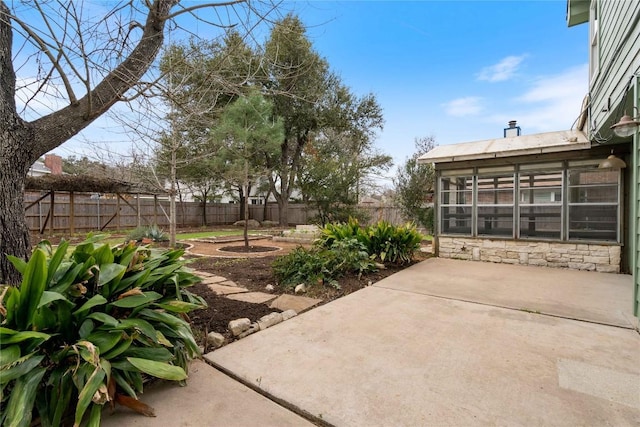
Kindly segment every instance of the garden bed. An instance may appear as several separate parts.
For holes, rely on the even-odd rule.
[[[228,331],[227,326],[229,321],[245,317],[254,322],[264,315],[277,310],[270,308],[265,304],[255,304],[232,300],[215,294],[205,284],[198,284],[189,290],[203,297],[208,303],[208,308],[195,311],[190,315],[195,336],[200,344],[206,348],[206,335],[210,332],[217,332],[225,336],[229,342],[234,339]],[[278,285],[273,273],[271,265],[278,256],[265,256],[263,257],[231,258],[223,258],[201,257],[194,259],[189,266],[197,270],[224,277],[251,291],[262,292],[267,292],[267,285],[272,285],[274,296],[293,292]],[[352,275],[343,277],[338,280],[340,289],[320,284],[310,287],[304,295],[309,297],[321,299],[323,304],[349,294],[379,281],[397,272],[429,257],[431,255],[417,252],[413,262],[404,266],[389,265],[384,269],[360,276]]]

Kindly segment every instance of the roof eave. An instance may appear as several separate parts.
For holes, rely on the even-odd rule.
[[[418,163],[447,163],[465,161],[482,160],[498,158],[503,158],[551,153],[590,149],[591,145],[588,141],[584,143],[576,143],[569,145],[553,147],[547,147],[532,149],[518,150],[514,150],[506,152],[489,153],[482,155],[471,155],[449,156],[427,159],[418,159]]]
[[[468,161],[525,156],[581,150],[587,150],[591,148],[591,144],[583,131],[561,131],[529,135],[510,138],[479,141],[437,147],[418,158],[418,163],[423,164]],[[518,147],[513,146],[514,141],[520,141],[522,146]],[[507,142],[511,141],[512,146]]]
[[[590,0],[567,0],[567,23],[568,27],[570,27],[588,22],[589,20],[590,4]]]

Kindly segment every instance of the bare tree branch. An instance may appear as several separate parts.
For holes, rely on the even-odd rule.
[[[247,2],[247,0],[233,0],[228,2],[216,3],[208,3],[200,4],[185,8],[175,13],[171,14],[164,18],[165,20],[169,20],[186,13],[190,13],[196,10],[206,8],[231,6]]]
[[[74,92],[70,81],[59,61],[53,53],[51,49],[56,47],[47,43],[25,22],[14,16],[7,14],[5,18],[9,21],[12,20],[18,24],[36,43],[41,51],[43,53],[48,57],[52,65],[56,70],[62,80],[68,95],[71,104],[75,104],[77,102],[77,98]],[[57,51],[61,53],[63,52]]]

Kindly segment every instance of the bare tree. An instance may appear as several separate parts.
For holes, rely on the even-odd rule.
[[[249,0],[236,0],[200,3],[184,8],[178,0],[148,0],[141,2],[128,1],[90,4],[71,0],[43,1],[34,0],[29,2],[0,2],[0,255],[0,282],[19,283],[20,275],[10,264],[4,254],[27,258],[30,248],[29,235],[24,216],[24,182],[30,165],[42,155],[62,144],[84,129],[118,102],[135,98],[153,88],[154,79],[145,79],[162,46],[169,28],[185,31],[180,20],[186,15],[194,15],[200,11],[213,10],[210,17],[201,21],[226,26],[241,23],[251,28],[246,16],[263,16]],[[42,112],[42,106],[50,106],[49,112]]]

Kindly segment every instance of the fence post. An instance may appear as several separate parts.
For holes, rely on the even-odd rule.
[[[121,210],[120,201],[120,197],[121,197],[119,193],[116,193],[116,229],[119,230],[120,230],[121,227],[120,222],[120,208]]]
[[[74,197],[74,193],[72,190],[69,194],[70,201],[69,212],[69,228],[70,234],[74,234],[75,232],[75,214]]]
[[[140,193],[136,194],[137,202],[137,226],[138,228],[141,227],[141,212],[140,197]]]
[[[157,216],[158,200],[157,195],[154,195],[154,224],[156,224],[157,226],[158,222]]]
[[[50,231],[51,235],[53,235],[55,230],[54,225],[54,221],[55,201],[55,191],[52,190],[50,194],[50,201],[51,199],[50,208]]]

